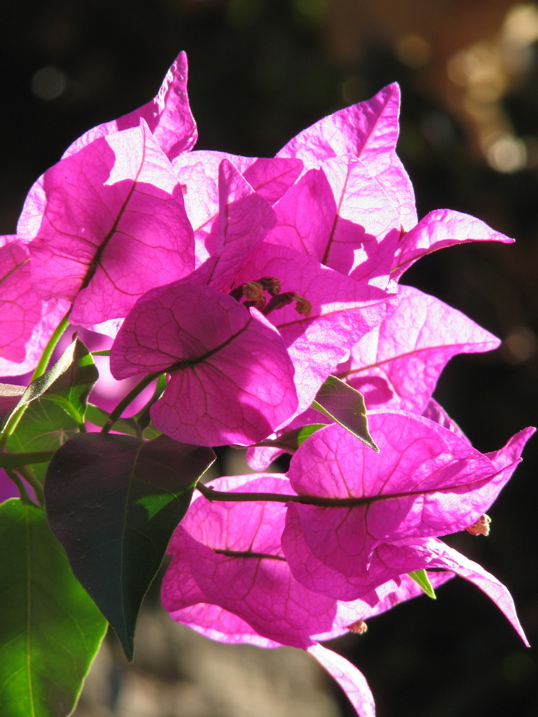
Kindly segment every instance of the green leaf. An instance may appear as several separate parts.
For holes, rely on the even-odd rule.
[[[327,424],[310,424],[288,432],[284,433],[276,439],[268,439],[256,444],[256,446],[278,448],[289,453],[294,453],[306,439],[318,430]]]
[[[43,395],[47,400],[56,402],[70,416],[80,425],[84,424],[88,396],[99,376],[91,354],[83,343],[76,338],[66,350],[58,363],[50,370],[53,371],[62,362],[62,371],[54,381],[47,388]]]
[[[433,587],[430,581],[426,570],[422,569],[408,573],[408,576],[418,584],[428,597],[436,600],[436,595]]]
[[[358,438],[368,446],[378,452],[379,450],[368,430],[368,426],[365,402],[361,393],[334,376],[329,376],[320,389],[311,407],[334,420]]]
[[[172,533],[187,511],[196,482],[216,458],[210,448],[182,444],[166,436],[149,441],[117,434],[79,434],[69,439],[56,453],[49,466],[45,483],[45,496],[50,527],[65,549],[74,573],[114,628],[129,660],[133,655],[133,638],[138,613],[143,599],[160,566]]]
[[[16,453],[54,451],[62,445],[72,435],[77,434],[84,422],[87,397],[98,376],[92,357],[82,342],[75,338],[52,369],[30,384],[22,396],[16,410],[25,405],[25,411],[14,433],[9,437],[6,447],[7,451]],[[34,465],[31,472],[40,480],[44,479],[46,465]]]
[[[85,676],[106,632],[107,623],[93,602],[75,578],[63,550],[48,528],[44,511],[19,499],[11,499],[0,506],[0,592],[2,596],[2,608],[0,612],[0,714],[4,717],[63,717],[71,713],[80,693]]]
[[[79,432],[78,424],[64,412],[62,408],[55,403],[44,398],[31,403],[27,408],[14,433],[9,439],[6,447],[8,451],[15,454],[26,453],[36,453],[46,451],[53,452],[62,445],[71,436]],[[27,466],[31,466],[30,470],[40,483],[43,483],[46,471],[46,464],[32,464],[28,461]]]
[[[87,396],[98,377],[98,373],[92,358],[91,354],[80,340],[75,339],[68,347],[53,367],[38,378],[31,382],[21,397],[15,410],[41,397],[46,393],[49,399],[57,401],[71,417],[79,423],[83,423]]]

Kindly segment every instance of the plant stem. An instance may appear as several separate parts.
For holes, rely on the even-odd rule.
[[[147,386],[154,380],[160,376],[162,372],[156,372],[148,375],[137,384],[117,405],[110,414],[108,419],[101,432],[106,434],[111,430],[115,422],[119,420],[123,412],[128,406],[142,391]]]
[[[45,502],[44,500],[43,487],[36,477],[24,467],[20,467],[18,472],[32,488],[36,497],[38,504],[43,507]],[[34,503],[29,496],[24,485],[17,474],[13,470],[6,469],[6,473],[17,486],[19,490],[22,500],[29,503]]]
[[[402,498],[408,498],[414,496],[431,494],[437,492],[437,488],[410,491],[399,493],[391,493],[357,497],[337,498],[310,495],[237,492],[227,492],[214,490],[210,485],[205,485],[199,482],[195,488],[209,501],[237,502],[248,502],[265,501],[286,503],[290,502],[321,507],[355,507],[369,505],[378,501]]]
[[[142,437],[143,432],[150,423],[150,407],[159,400],[165,390],[167,383],[165,374],[161,374],[157,380],[153,395],[143,408],[133,417],[140,433],[140,437]]]
[[[27,452],[17,453],[4,453],[0,454],[0,467],[5,469],[5,470],[18,469],[27,465],[31,465],[41,463],[46,463],[50,461],[55,451],[50,450],[50,451]]]
[[[30,498],[26,489],[23,483],[16,473],[10,470],[6,469],[5,471],[7,476],[10,478],[17,487],[22,501],[28,503],[33,503]]]
[[[399,494],[381,495],[364,497],[332,498],[319,496],[275,494],[271,493],[225,492],[215,490],[211,487],[198,482],[197,489],[204,497],[210,501],[241,502],[246,502],[265,501],[286,503],[291,502],[322,507],[354,507],[363,505],[367,505],[375,501],[384,499],[400,497],[400,495],[410,495],[408,494]]]
[[[68,311],[52,335],[32,375],[31,381],[33,381],[45,373],[52,354],[64,332],[65,332],[69,324],[69,315],[70,311]]]

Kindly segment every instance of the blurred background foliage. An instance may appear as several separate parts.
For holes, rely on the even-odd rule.
[[[492,354],[456,357],[444,372],[436,396],[481,451],[495,450],[519,429],[538,422],[538,4],[505,0],[21,0],[4,4],[0,16],[0,233],[13,233],[26,193],[37,176],[59,159],[66,146],[88,128],[123,114],[153,97],[169,65],[181,49],[187,51],[190,68],[189,92],[200,135],[198,146],[246,155],[270,156],[300,130],[330,112],[368,98],[389,82],[399,81],[403,96],[399,153],[414,183],[420,217],[433,208],[448,207],[473,214],[517,240],[514,246],[467,245],[434,254],[418,263],[404,279],[458,308],[505,340],[502,348]],[[440,591],[437,603],[423,598],[372,621],[366,636],[341,639],[336,647],[363,669],[375,694],[380,717],[464,717],[477,714],[533,716],[538,714],[538,674],[536,652],[524,649],[495,607],[473,587],[455,580]],[[487,540],[459,534],[449,541],[498,576],[511,589],[531,642],[538,640],[538,604],[535,518],[538,439],[525,451],[525,461],[492,510],[493,532]],[[118,698],[127,683],[141,686],[154,668],[155,680],[179,679],[179,672],[159,673],[159,658],[144,661],[145,644],[137,645],[142,662],[108,669],[116,681],[110,704],[87,711],[96,694],[82,701],[76,714],[119,715]],[[131,706],[128,717],[226,714],[223,707],[205,707],[185,693],[157,712],[155,697],[146,713]],[[342,714],[353,714],[350,707],[334,687]],[[114,645],[106,653],[112,661]]]

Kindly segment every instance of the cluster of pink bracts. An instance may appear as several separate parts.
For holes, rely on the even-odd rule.
[[[150,411],[155,428],[177,441],[206,446],[251,445],[321,419],[310,407],[324,381],[333,374],[363,393],[369,412],[369,426],[379,454],[334,422],[315,432],[296,450],[287,474],[264,472],[279,449],[250,446],[247,459],[260,474],[220,478],[211,483],[217,501],[206,488],[196,497],[169,544],[173,559],[163,583],[163,603],[173,618],[216,640],[272,647],[287,645],[307,650],[337,679],[361,716],[374,715],[373,699],[363,675],[343,658],[318,643],[350,631],[361,632],[364,620],[422,592],[407,573],[427,569],[434,587],[455,573],[474,583],[493,599],[525,641],[509,592],[494,577],[439,540],[440,536],[467,529],[475,534],[488,531],[484,515],[512,473],[532,428],[518,433],[499,451],[481,455],[431,397],[443,365],[456,353],[490,351],[499,341],[460,312],[398,281],[408,267],[428,252],[466,241],[511,241],[475,218],[443,208],[417,221],[412,185],[395,152],[398,130],[399,90],[392,84],[370,100],[337,112],[300,133],[272,158],[249,158],[193,149],[197,136],[186,93],[186,58],[182,53],[171,68],[156,98],[135,112],[87,132],[31,188],[15,235],[0,238],[0,375],[21,375],[33,368],[56,326],[69,311],[70,323],[115,337],[110,356],[111,373],[118,379],[166,372],[169,383]],[[251,502],[252,493],[273,495]]]

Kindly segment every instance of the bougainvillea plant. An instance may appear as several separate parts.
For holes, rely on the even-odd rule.
[[[87,132],[30,188],[15,235],[0,237],[0,374],[9,378],[0,387],[2,495],[10,496],[0,507],[0,713],[5,717],[59,717],[70,714],[109,623],[131,659],[138,609],[167,552],[172,556],[162,584],[162,603],[172,618],[215,640],[271,648],[285,645],[308,651],[335,677],[361,717],[374,716],[374,699],[359,669],[320,643],[348,632],[363,633],[368,618],[437,588],[456,574],[475,584],[498,606],[526,644],[510,593],[495,577],[441,541],[442,536],[464,530],[476,535],[489,532],[488,509],[512,474],[533,428],[522,430],[496,452],[480,454],[432,397],[439,374],[453,354],[494,350],[499,341],[460,312],[398,281],[409,266],[429,252],[465,241],[512,241],[473,217],[443,208],[417,220],[412,185],[397,155],[399,89],[391,84],[370,100],[336,112],[296,136],[272,158],[251,158],[193,149],[197,135],[186,92],[186,58],[182,53],[169,71],[156,98],[138,110]],[[255,474],[206,478],[217,446],[244,447]],[[288,472],[275,472],[274,457],[290,454]]]

